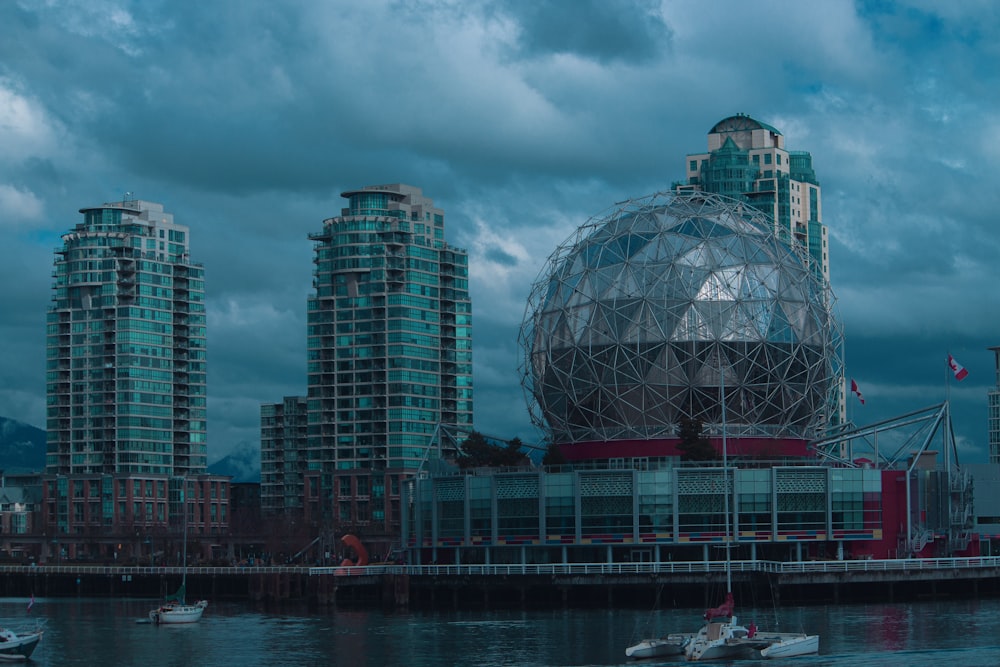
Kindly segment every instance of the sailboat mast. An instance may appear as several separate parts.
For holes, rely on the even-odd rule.
[[[186,499],[186,477],[182,479],[182,485],[180,495],[181,503],[181,507],[183,515],[183,541],[182,552],[183,556],[182,565],[182,585],[186,595],[187,551],[187,538],[188,516],[188,511]]]
[[[732,592],[731,580],[730,543],[729,489],[728,480],[729,471],[728,464],[725,388],[724,375],[724,368],[721,342],[719,342],[720,401],[721,407],[721,426],[722,434],[723,478],[724,509],[725,517],[725,551],[726,557],[725,566],[727,594]]]

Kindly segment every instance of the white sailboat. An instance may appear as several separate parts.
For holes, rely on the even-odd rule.
[[[186,477],[181,492],[181,504],[184,515],[182,577],[182,582],[178,591],[157,608],[150,611],[149,616],[150,621],[155,624],[174,624],[193,623],[199,621],[208,604],[207,600],[200,600],[191,604],[186,603],[187,546],[187,536],[188,512],[186,498]]]
[[[730,543],[730,494],[727,440],[724,368],[720,359],[720,391],[723,465],[723,485],[725,517],[726,557],[725,566],[727,591],[725,601],[720,607],[705,612],[705,624],[685,647],[684,654],[687,661],[703,661],[749,657],[771,658],[800,656],[818,652],[819,636],[797,633],[760,633],[752,623],[749,628],[739,625],[735,613],[735,602],[732,592]]]

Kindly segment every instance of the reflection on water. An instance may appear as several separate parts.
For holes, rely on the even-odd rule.
[[[155,601],[88,599],[37,599],[30,616],[26,614],[27,599],[0,599],[0,623],[14,627],[43,623],[48,631],[32,659],[38,665],[274,665],[279,664],[312,665],[439,667],[450,665],[517,666],[586,666],[626,664],[623,649],[641,637],[676,631],[694,631],[700,623],[701,609],[644,611],[626,610],[488,611],[388,613],[377,610],[308,609],[305,605],[288,605],[266,610],[236,603],[211,603],[200,624],[157,627],[143,622]],[[767,629],[820,633],[820,655],[794,659],[794,665],[804,667],[857,667],[875,665],[910,667],[1000,666],[1000,600],[815,607],[740,610],[740,619]],[[679,663],[644,662],[648,665],[671,665]],[[763,664],[745,660],[741,665]]]

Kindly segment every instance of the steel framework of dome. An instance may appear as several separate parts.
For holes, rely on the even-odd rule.
[[[778,240],[769,217],[745,203],[714,194],[663,192],[617,205],[606,216],[590,219],[551,255],[531,290],[519,336],[523,353],[522,382],[533,421],[556,443],[675,438],[680,419],[700,420],[708,433],[718,433],[723,422],[730,436],[809,439],[819,437],[836,411],[841,383],[841,329],[833,313],[834,296],[805,253]]]

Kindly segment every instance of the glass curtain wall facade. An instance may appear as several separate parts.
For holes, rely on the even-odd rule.
[[[995,356],[995,387],[988,392],[988,428],[989,460],[990,464],[1000,464],[1000,347],[990,347]]]
[[[204,474],[207,463],[206,420],[206,326],[203,267],[190,261],[188,228],[174,223],[161,204],[131,199],[80,210],[85,219],[62,238],[63,246],[55,251],[53,294],[47,317],[47,473],[53,475],[121,474],[183,476]]]
[[[315,506],[323,523],[332,526],[368,526],[367,534],[398,531],[400,480],[420,468],[438,424],[468,429],[472,424],[471,304],[468,292],[468,254],[444,241],[444,213],[418,188],[401,184],[370,186],[341,194],[350,202],[341,215],[324,221],[323,231],[309,236],[315,243],[315,292],[308,302],[308,434],[305,452],[305,503]]]
[[[706,545],[739,542],[736,558],[802,559],[808,557],[833,557],[844,551],[870,552],[870,543],[883,539],[883,471],[872,469],[841,469],[805,465],[761,468],[686,468],[531,471],[482,475],[448,475],[419,477],[406,486],[404,538],[412,559],[424,563],[535,563],[692,560],[707,559]],[[732,511],[727,540],[726,502]]]

